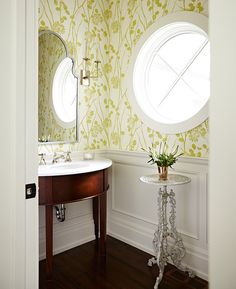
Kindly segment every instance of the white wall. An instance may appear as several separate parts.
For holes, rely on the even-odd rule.
[[[235,166],[236,160],[235,148],[236,136],[236,75],[236,32],[235,34],[236,20],[235,14],[236,8],[236,2],[232,0],[224,1],[210,0],[210,29],[211,51],[211,92],[210,115],[210,145],[211,149],[210,158],[210,196],[209,200],[210,216],[210,233],[209,237],[210,257],[210,289],[236,289],[235,269],[236,251],[235,247],[236,241],[236,199],[235,182],[236,170]]]
[[[16,231],[15,226],[16,200],[16,194],[14,181],[16,181],[15,166],[16,168],[15,153],[16,132],[15,128],[16,114],[15,110],[16,98],[16,81],[14,71],[17,66],[15,56],[15,45],[16,41],[15,37],[16,29],[16,25],[14,1],[5,1],[1,3],[0,18],[0,32],[1,36],[0,57],[1,68],[0,73],[1,92],[0,101],[0,120],[1,142],[1,163],[0,170],[1,186],[0,201],[1,205],[0,216],[0,229],[1,233],[0,244],[0,260],[2,260],[0,264],[0,287],[8,289],[14,288],[15,268],[14,269],[15,256],[14,252],[15,248],[15,235]],[[7,32],[9,33],[6,33],[6,23],[8,23]],[[19,93],[19,99],[23,95]],[[9,81],[11,78],[11,85],[9,85]],[[19,187],[19,193],[22,191]],[[23,140],[19,140],[19,144]]]
[[[157,187],[144,184],[138,180],[140,176],[156,172],[155,166],[147,166],[147,158],[145,154],[141,153],[133,153],[114,151],[108,151],[105,153],[96,153],[112,159],[113,163],[112,167],[109,171],[109,177],[110,189],[108,193],[108,234],[123,241],[152,254],[153,250],[152,242],[154,233],[158,219],[157,212]],[[177,226],[182,235],[187,251],[186,258],[183,260],[201,277],[207,279],[208,275],[207,225],[207,178],[208,162],[204,159],[183,158],[175,165],[176,173],[186,174],[192,179],[191,183],[184,186],[180,186],[175,188],[177,202]],[[92,205],[91,201],[81,201],[83,202],[66,205],[66,221],[59,224],[54,217],[54,252],[58,253],[88,241],[94,239],[92,212]],[[42,259],[45,255],[45,230],[44,209],[40,207],[40,256]]]

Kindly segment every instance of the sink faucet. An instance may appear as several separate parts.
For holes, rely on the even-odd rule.
[[[64,153],[57,154],[59,153],[55,152],[54,151],[53,158],[52,162],[53,164],[58,162],[59,159],[65,159]]]
[[[65,152],[58,154],[60,153],[54,152],[52,163],[53,163],[53,164],[58,162],[59,159],[64,159],[64,162],[69,162],[73,161],[71,159],[71,155],[70,157],[71,152],[69,151],[68,150],[65,154]]]

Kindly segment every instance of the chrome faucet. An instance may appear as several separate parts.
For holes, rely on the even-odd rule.
[[[64,153],[60,153],[60,154],[56,152],[54,152],[53,157],[52,164],[57,163],[59,159],[65,159]]]
[[[65,152],[67,153],[64,152],[60,153],[54,152],[53,158],[52,162],[53,164],[58,162],[59,159],[63,159],[65,163],[66,162],[69,162],[73,161],[71,159],[71,155],[70,157],[71,152],[69,151]]]

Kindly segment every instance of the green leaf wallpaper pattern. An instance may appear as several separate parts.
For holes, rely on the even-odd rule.
[[[128,98],[126,79],[132,52],[139,39],[148,28],[162,16],[179,11],[188,11],[208,15],[208,0],[120,0],[116,1],[106,0],[86,0],[82,1],[72,0],[57,1],[49,0],[40,0],[39,11],[39,29],[50,29],[60,34],[68,45],[70,54],[76,61],[76,72],[81,68],[85,49],[85,44],[87,40],[89,56],[93,62],[98,50],[98,58],[102,61],[98,80],[92,80],[91,86],[87,88],[80,86],[79,115],[79,142],[71,146],[71,150],[104,149],[115,149],[127,151],[140,151],[142,147],[148,147],[152,142],[155,147],[162,141],[167,141],[169,145],[178,144],[186,156],[207,158],[209,149],[208,144],[208,120],[194,129],[177,135],[162,135],[157,131],[151,129],[134,113]],[[64,149],[61,145],[55,149]]]

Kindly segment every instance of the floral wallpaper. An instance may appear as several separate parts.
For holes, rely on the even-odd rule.
[[[108,34],[105,22],[107,7],[107,1],[86,1],[68,0],[64,1],[50,0],[41,0],[39,4],[39,29],[42,30],[48,29],[58,33],[66,42],[70,56],[75,60],[75,72],[79,77],[79,72],[83,65],[83,59],[86,50],[86,56],[90,58],[89,67],[93,76],[95,74],[94,67],[94,61],[96,57],[103,63],[99,68],[99,79],[91,81],[90,87],[79,86],[79,142],[69,145],[71,150],[94,149],[105,149],[107,146],[108,127],[106,126],[107,120],[107,111],[104,105],[104,98],[108,96],[108,91],[106,85],[106,76],[103,70],[103,65],[106,61],[107,56],[103,48],[107,40],[106,35]],[[63,145],[49,145],[46,150],[58,149],[63,150]]]
[[[161,17],[177,11],[186,11],[208,15],[208,0],[202,0],[119,0],[115,1],[107,0],[86,0],[82,1],[72,0],[40,0],[39,15],[39,28],[52,30],[60,34],[67,43],[71,56],[75,59],[77,66],[77,72],[82,66],[82,61],[85,51],[85,43],[88,43],[88,55],[91,59],[91,68],[93,72],[93,59],[98,58],[101,62],[98,80],[93,79],[89,88],[80,86],[79,119],[79,142],[71,145],[73,150],[102,149],[111,149],[129,151],[140,151],[142,147],[146,147],[151,145],[158,146],[160,141],[166,140],[170,146],[177,143],[186,156],[208,158],[208,120],[192,130],[184,133],[173,135],[163,135],[147,126],[134,112],[130,103],[126,84],[129,65],[133,50],[143,33],[155,22]]]

